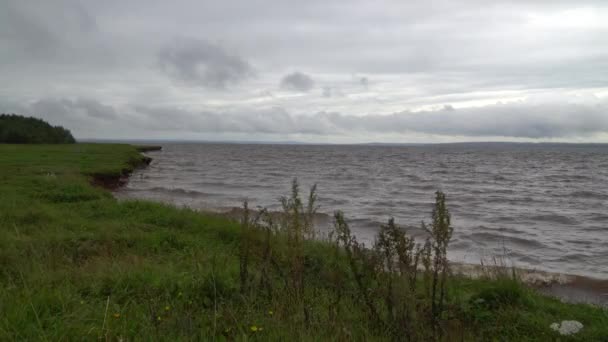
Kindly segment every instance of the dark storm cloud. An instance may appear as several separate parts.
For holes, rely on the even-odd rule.
[[[177,40],[161,49],[158,55],[160,65],[163,71],[178,80],[184,81],[188,84],[213,88],[223,89],[230,85],[235,84],[253,75],[253,69],[247,62],[237,55],[228,52],[220,46],[202,40],[188,39],[183,38]]]
[[[285,90],[306,92],[312,89],[314,85],[313,79],[309,76],[303,73],[299,72],[294,72],[287,75],[282,78],[280,83],[280,87]]]

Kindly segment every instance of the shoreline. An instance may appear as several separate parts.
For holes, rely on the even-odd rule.
[[[146,200],[115,200],[110,191],[92,184],[93,175],[123,176],[136,167],[145,165],[145,158],[131,145],[2,146],[3,197],[0,203],[6,228],[0,242],[3,246],[0,260],[4,266],[0,281],[0,301],[6,314],[0,340],[38,339],[42,336],[53,339],[98,335],[110,339],[199,339],[211,336],[224,339],[289,340],[308,336],[316,340],[338,340],[356,337],[372,340],[388,340],[385,327],[402,327],[384,304],[393,298],[399,307],[410,309],[415,317],[411,327],[421,334],[432,330],[435,325],[462,340],[485,340],[502,335],[514,341],[530,339],[543,340],[560,337],[550,327],[564,320],[574,320],[585,325],[574,339],[592,341],[605,339],[608,334],[608,322],[605,309],[595,305],[566,303],[507,278],[473,278],[453,275],[442,286],[449,295],[440,311],[432,315],[431,282],[421,282],[415,296],[404,298],[400,290],[392,295],[386,292],[393,280],[405,285],[421,272],[409,272],[401,276],[385,273],[378,262],[361,254],[350,258],[326,243],[312,240],[302,244],[302,259],[292,253],[285,236],[273,234],[269,239],[257,232],[243,236],[243,227],[234,221],[216,214],[206,214],[189,208]],[[290,272],[296,256],[302,263],[302,297],[295,301]],[[348,261],[371,262],[364,270],[364,288],[358,280],[360,274]],[[132,174],[128,188],[136,184],[141,170]],[[162,155],[150,153],[157,163]],[[371,302],[364,300],[368,293],[373,295]],[[305,321],[307,307],[311,323]],[[433,339],[429,334],[416,339]],[[145,172],[154,172],[154,163]],[[266,259],[268,249],[274,257]],[[243,265],[243,255],[249,258]]]
[[[90,174],[92,184],[106,189],[113,192],[124,186],[129,182],[129,178],[134,171],[139,168],[144,168],[152,163],[152,158],[144,154],[145,152],[154,151],[158,151],[162,149],[162,146],[134,146],[139,153],[140,158],[135,160],[129,160],[129,167],[124,168],[118,173],[96,173]]]
[[[490,266],[458,263],[450,263],[453,273],[476,279],[483,277],[488,277],[492,278],[502,275],[515,273],[518,279],[527,286],[536,290],[542,294],[557,298],[566,303],[577,304],[582,303],[595,305],[601,307],[608,308],[608,280],[578,275],[552,272],[514,267],[495,265]]]
[[[525,285],[538,291],[539,293],[560,299],[562,302],[574,304],[582,303],[595,305],[601,307],[608,308],[608,279],[602,279],[586,276],[522,268],[497,265],[470,264],[458,262],[450,262],[454,274],[476,279],[482,277],[490,277],[515,272],[517,276]],[[134,146],[140,153],[142,157],[141,162],[135,165],[130,169],[124,169],[120,175],[93,175],[94,183],[108,189],[116,198],[116,191],[123,187],[128,183],[130,175],[138,168],[144,168],[150,164],[153,159],[143,153],[163,150],[161,146]],[[238,206],[216,210],[201,208],[191,208],[199,212],[221,216],[233,220],[239,220],[243,209]],[[320,221],[326,221],[323,217]]]

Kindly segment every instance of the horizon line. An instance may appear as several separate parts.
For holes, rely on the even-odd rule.
[[[162,139],[130,138],[126,139],[118,138],[80,138],[76,142],[126,142],[153,142],[176,143],[224,144],[246,144],[275,145],[361,145],[384,146],[412,146],[435,145],[462,145],[466,144],[471,145],[473,144],[478,145],[482,144],[507,145],[576,145],[608,145],[608,142],[560,142],[540,141],[536,142],[498,141],[471,141],[449,142],[424,142],[420,143],[408,142],[364,142],[358,143],[354,142],[350,143],[314,142],[292,141],[288,140],[282,141],[252,140],[253,141],[243,140],[220,140],[176,139]]]

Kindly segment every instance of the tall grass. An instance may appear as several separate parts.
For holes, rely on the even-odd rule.
[[[332,289],[328,316],[335,317],[337,309],[346,292],[365,309],[366,324],[376,333],[385,334],[393,339],[416,340],[426,338],[441,339],[446,328],[445,307],[447,292],[446,285],[449,274],[447,250],[453,232],[444,194],[437,192],[430,225],[421,224],[428,236],[423,244],[418,243],[391,219],[380,227],[373,246],[367,247],[360,243],[352,233],[343,213],[338,211],[334,216],[334,228],[329,241],[335,250],[334,257],[340,260],[324,279],[323,286]],[[290,196],[281,198],[282,212],[274,216],[278,218],[278,225],[273,219],[273,215],[263,208],[253,217],[245,201],[241,227],[240,260],[241,290],[246,293],[252,282],[250,275],[251,263],[259,272],[258,287],[249,295],[270,297],[278,296],[288,303],[291,314],[301,312],[305,325],[311,322],[311,305],[306,294],[314,292],[316,284],[309,284],[307,280],[305,248],[305,242],[314,239],[314,215],[316,211],[316,185],[311,188],[306,203],[301,199],[298,181],[293,179]],[[269,279],[276,278],[283,279],[284,287],[271,289]],[[287,247],[282,259],[275,261],[276,256],[282,242]],[[255,240],[264,235],[263,242]],[[348,288],[354,281],[355,287]]]
[[[364,328],[365,334],[395,341],[428,341],[483,340],[494,338],[482,324],[501,324],[508,330],[510,319],[491,322],[490,316],[502,317],[502,313],[533,306],[532,293],[523,286],[511,268],[493,267],[493,276],[484,277],[480,288],[472,294],[459,288],[469,286],[461,276],[453,276],[447,254],[453,231],[446,195],[437,191],[428,224],[423,222],[421,227],[427,234],[421,242],[411,236],[391,218],[380,227],[372,245],[366,246],[353,235],[344,212],[334,212],[333,231],[321,246],[315,239],[314,215],[316,211],[316,185],[309,190],[306,203],[301,199],[298,181],[293,179],[290,196],[281,198],[282,211],[274,214],[263,208],[251,212],[245,202],[241,227],[240,256],[241,289],[248,294],[242,298],[247,303],[270,303],[287,320],[306,329],[325,325],[319,320],[327,320],[330,325],[345,328],[353,323],[353,319]],[[348,331],[336,329],[332,338],[347,340],[354,338]]]
[[[510,277],[474,279],[451,275],[445,252],[449,245],[451,230],[446,198],[439,193],[427,227],[427,239],[416,241],[392,219],[380,227],[375,242],[366,246],[356,240],[343,213],[335,212],[333,233],[325,242],[315,236],[316,188],[303,193],[295,181],[279,213],[247,206],[239,223],[217,215],[145,201],[116,201],[107,191],[91,186],[91,175],[107,174],[119,176],[139,158],[136,150],[126,145],[77,145],[63,146],[0,146],[0,341],[27,340],[135,340],[300,341],[406,340],[415,341],[555,340],[560,337],[548,325],[563,318],[581,321],[586,327],[570,340],[603,341],[608,334],[608,316],[600,309],[584,305],[569,305],[537,294]]]

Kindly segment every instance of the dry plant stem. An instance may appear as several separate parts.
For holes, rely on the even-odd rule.
[[[428,236],[424,244],[419,244],[391,219],[380,230],[372,247],[368,249],[353,236],[342,212],[336,212],[334,216],[334,248],[337,261],[343,256],[353,281],[357,301],[361,302],[367,310],[370,324],[376,331],[386,333],[394,340],[442,339],[444,333],[446,289],[449,272],[447,250],[452,234],[450,218],[443,193],[437,191],[430,225],[421,224]],[[281,198],[282,211],[279,216],[278,226],[267,209],[260,209],[253,219],[246,201],[241,224],[241,242],[239,251],[241,291],[244,299],[263,294],[268,298],[273,298],[272,278],[277,277],[285,281],[284,295],[289,299],[290,305],[284,309],[300,316],[305,326],[310,326],[314,319],[310,299],[315,297],[315,287],[307,288],[304,246],[306,240],[314,238],[314,216],[316,212],[316,185],[311,188],[306,206],[301,199],[298,181],[293,179],[290,196]],[[333,298],[329,303],[329,319],[333,320],[338,317],[340,303],[344,295],[344,283],[349,275],[336,272],[331,277]],[[283,238],[286,245],[285,253],[276,253],[272,250]],[[418,291],[419,271],[422,271],[422,292]],[[249,283],[256,278],[257,287],[254,292]]]

